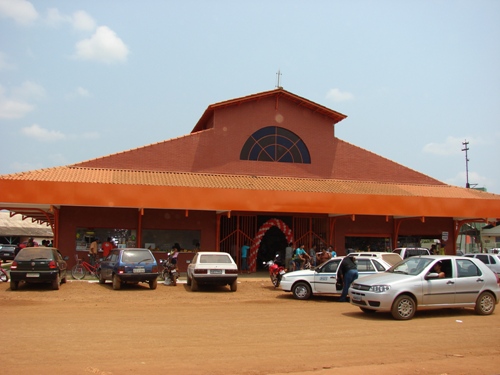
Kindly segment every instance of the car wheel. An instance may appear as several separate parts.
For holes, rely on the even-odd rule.
[[[235,279],[230,285],[230,290],[233,292],[237,291],[237,279]]]
[[[401,295],[395,300],[392,306],[391,312],[394,319],[401,320],[408,320],[412,319],[416,311],[416,304],[414,300],[410,296],[406,295]]]
[[[375,310],[369,309],[362,307],[360,307],[361,311],[365,313],[372,314],[370,313],[374,313],[377,311]]]
[[[157,287],[157,280],[156,278],[154,279],[149,281],[150,290],[151,289],[156,289]]]
[[[15,281],[11,280],[10,285],[10,289],[13,290],[17,290],[19,285],[19,281]]]
[[[60,280],[60,276],[61,275],[57,274],[55,279],[52,282],[52,289],[55,290],[59,290],[60,284],[61,278]]]
[[[117,274],[113,275],[112,284],[113,282],[113,289],[115,290],[119,290],[121,287],[121,282],[118,276],[116,275]]]
[[[483,292],[478,298],[476,302],[475,309],[476,314],[481,315],[489,315],[493,313],[495,309],[495,306],[496,302],[494,296],[489,292]]]
[[[106,281],[103,276],[102,273],[99,273],[99,284],[105,284]]]
[[[309,299],[311,296],[311,289],[309,285],[307,283],[303,282],[297,282],[293,287],[293,295],[296,299],[305,300]]]
[[[193,277],[191,280],[191,291],[198,291],[198,283]]]
[[[187,277],[187,281],[186,282],[187,286],[191,286],[191,279],[188,275]]]

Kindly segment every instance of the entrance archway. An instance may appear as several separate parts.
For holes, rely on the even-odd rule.
[[[258,251],[263,237],[270,228],[274,226],[280,229],[284,234],[286,238],[288,243],[293,242],[293,235],[292,231],[281,219],[273,218],[264,223],[259,229],[257,233],[252,242],[249,255],[248,265],[251,272],[256,272],[256,263]]]

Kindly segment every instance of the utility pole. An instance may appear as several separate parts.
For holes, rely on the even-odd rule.
[[[279,69],[277,73],[276,72],[277,77],[277,81],[276,88],[281,89],[282,87],[280,83],[282,73],[281,75],[281,73]]]
[[[466,139],[465,141],[461,143],[465,146],[464,147],[461,151],[465,151],[466,170],[466,188],[470,188],[468,173],[468,161],[469,163],[468,154],[468,150],[469,150],[468,146],[469,142],[468,143]]]

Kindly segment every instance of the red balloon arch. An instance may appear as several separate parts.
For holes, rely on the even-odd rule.
[[[260,228],[252,242],[250,249],[248,265],[251,272],[256,272],[256,263],[258,251],[263,237],[270,228],[274,226],[278,227],[285,235],[288,244],[293,242],[293,235],[292,231],[281,219],[273,218],[264,223]]]

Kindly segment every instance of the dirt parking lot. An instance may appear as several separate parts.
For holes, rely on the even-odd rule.
[[[248,277],[241,277],[237,292],[231,293],[228,288],[205,288],[199,292],[191,292],[184,283],[175,287],[159,284],[157,290],[151,290],[144,284],[126,287],[118,291],[112,290],[111,284],[101,285],[84,281],[68,281],[58,292],[44,286],[22,287],[17,291],[11,291],[8,283],[0,284],[1,343],[0,348],[1,357],[0,374],[95,374],[104,375],[135,374],[245,374],[252,375],[275,374],[313,375],[364,374],[500,374],[500,309],[492,316],[476,316],[472,310],[459,309],[418,313],[412,321],[395,321],[387,314],[365,314],[350,304],[336,302],[336,297],[315,298],[309,301],[295,301],[291,295],[273,287],[268,278]]]

